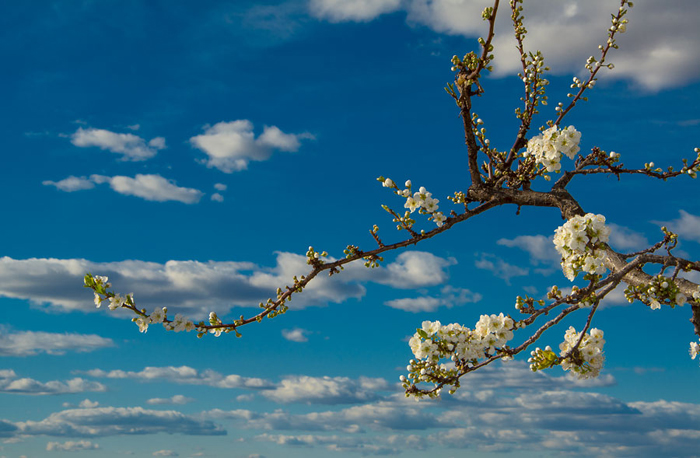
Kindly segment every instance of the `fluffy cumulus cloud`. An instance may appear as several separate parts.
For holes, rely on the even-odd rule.
[[[308,4],[309,11],[315,17],[333,22],[343,22],[347,21],[362,22],[372,21],[377,16],[395,11],[400,7],[401,0],[311,0]]]
[[[502,453],[547,455],[564,451],[571,455],[622,456],[691,456],[700,444],[700,405],[688,402],[658,401],[631,402],[588,390],[616,383],[612,377],[581,381],[554,373],[532,373],[523,361],[493,365],[468,375],[460,390],[453,396],[444,395],[441,401],[415,402],[406,398],[383,379],[297,376],[286,377],[273,388],[258,392],[273,402],[309,404],[300,412],[277,408],[267,411],[214,409],[195,415],[186,415],[173,410],[149,410],[138,407],[87,407],[56,412],[39,421],[0,421],[0,437],[11,438],[42,435],[68,438],[79,437],[83,441],[55,442],[52,451],[91,449],[95,437],[130,434],[152,434],[221,435],[227,433],[218,423],[224,423],[229,427],[250,430],[252,440],[277,445],[282,456],[286,448],[301,447],[329,452],[356,452],[365,455],[397,454],[409,450],[431,453],[452,449],[453,453]],[[113,376],[177,382],[184,379],[196,379],[204,373],[182,366],[178,368],[149,368],[139,373],[113,372]],[[328,405],[354,404],[338,409]],[[164,448],[157,456],[169,456]]]
[[[655,222],[658,224],[667,226],[669,229],[678,234],[681,240],[685,239],[694,241],[700,243],[700,217],[683,210],[679,210],[680,215],[677,219],[665,222],[661,221]]]
[[[481,253],[475,262],[475,266],[480,269],[491,271],[496,276],[503,279],[506,283],[510,285],[510,279],[514,277],[528,275],[529,269],[519,267],[506,262],[502,259],[492,254],[486,253]]]
[[[80,402],[77,406],[77,407],[82,408],[93,408],[99,406],[99,402],[95,401],[91,401],[90,399],[84,399],[84,400]],[[64,408],[68,408],[75,407],[75,405],[69,402],[65,402],[61,404]]]
[[[342,431],[352,433],[361,433],[367,430],[382,431],[392,430],[399,431],[413,430],[423,431],[442,426],[441,420],[434,414],[425,410],[424,406],[403,401],[379,401],[350,407],[339,410],[332,410],[316,411],[304,414],[293,414],[284,410],[279,410],[269,413],[238,409],[230,411],[216,409],[203,413],[204,417],[216,419],[228,419],[245,428],[272,431]]]
[[[308,337],[309,331],[304,329],[298,328],[291,329],[286,329],[282,330],[282,334],[285,339],[294,342],[304,342],[308,341]]]
[[[69,351],[80,352],[90,352],[102,348],[115,346],[111,339],[101,337],[93,334],[88,335],[82,334],[65,334],[34,331],[24,331],[12,332],[0,327],[0,356],[30,356],[42,353],[61,355]]]
[[[273,389],[261,392],[263,396],[274,401],[284,403],[331,404],[349,404],[366,402],[378,398],[376,391],[387,388],[386,382],[382,379],[376,379],[361,377],[356,380],[345,377],[329,377],[289,376]]]
[[[138,407],[123,408],[109,407],[87,409],[70,409],[51,414],[42,421],[28,421],[15,423],[17,434],[34,436],[39,435],[73,437],[95,437],[117,435],[132,435],[155,434],[160,433],[194,435],[225,435],[226,431],[210,421],[203,420],[175,411],[149,410]]]
[[[71,393],[92,392],[101,392],[106,391],[106,387],[100,383],[92,381],[88,381],[81,378],[74,378],[64,382],[56,381],[41,382],[30,378],[20,378],[12,369],[4,369],[0,371],[0,393],[5,393],[29,395],[51,395]]]
[[[42,181],[42,184],[46,186],[54,186],[58,189],[65,192],[71,192],[83,190],[91,189],[95,187],[95,182],[91,179],[84,177],[80,177],[70,176],[66,178],[57,182],[49,180]]]
[[[175,182],[156,174],[136,174],[136,177],[92,175],[88,178],[71,176],[57,182],[46,180],[41,184],[54,186],[58,189],[67,192],[90,189],[96,184],[108,183],[115,192],[125,195],[135,196],[146,200],[159,202],[170,201],[177,201],[187,204],[191,204],[199,202],[204,193],[196,189],[177,186]]]
[[[166,449],[162,450],[156,451],[152,453],[152,456],[157,456],[176,457],[180,455],[176,452],[172,450],[167,450]]]
[[[78,404],[78,407],[83,408],[93,408],[98,406],[99,404],[98,402],[89,400],[90,399],[85,399]]]
[[[174,404],[181,405],[189,403],[194,401],[194,399],[181,395],[175,395],[169,398],[154,398],[147,400],[147,404],[154,405],[159,405]]]
[[[609,243],[613,249],[622,250],[640,250],[650,246],[649,242],[645,236],[640,233],[623,226],[618,225],[614,223],[607,223],[611,230],[609,239]]]
[[[439,295],[435,297],[431,296],[423,296],[412,298],[403,298],[386,301],[384,304],[392,308],[398,309],[414,313],[423,312],[431,312],[440,307],[445,307],[450,308],[468,303],[474,303],[480,301],[482,297],[482,294],[472,292],[468,289],[456,288],[446,285],[441,290]]]
[[[180,187],[173,182],[159,175],[149,174],[137,174],[134,178],[123,176],[108,177],[95,175],[91,176],[97,183],[107,182],[113,190],[121,194],[134,196],[142,198],[146,200],[162,202],[167,201],[177,201],[188,204],[198,203],[204,193],[196,189]]]
[[[166,366],[164,367],[147,367],[141,371],[105,370],[95,369],[79,373],[95,378],[130,379],[146,382],[167,382],[186,385],[203,385],[225,389],[246,389],[258,391],[265,397],[271,400],[282,403],[333,404],[350,404],[366,402],[380,398],[378,391],[384,391],[390,388],[384,379],[361,377],[357,379],[342,377],[287,376],[278,383],[263,379],[245,377],[235,374],[225,375],[210,369],[200,371],[187,366]],[[150,404],[184,404],[194,400],[181,395],[177,395],[170,398],[154,398],[146,402]]]
[[[276,266],[263,267],[247,262],[227,262],[169,261],[164,264],[133,260],[108,263],[96,263],[81,259],[58,259],[36,258],[21,260],[5,257],[0,258],[0,297],[26,299],[38,306],[45,306],[54,311],[68,311],[73,310],[96,311],[91,295],[82,287],[82,279],[86,272],[108,276],[115,290],[122,293],[135,292],[136,302],[150,308],[168,306],[172,313],[194,314],[201,315],[213,310],[222,315],[235,306],[257,306],[260,301],[273,296],[277,288],[288,283],[292,277],[307,274],[306,256],[278,251]],[[425,252],[403,252],[394,262],[372,270],[358,264],[349,266],[341,275],[318,277],[289,305],[294,308],[340,303],[352,298],[360,299],[365,293],[364,282],[374,282],[400,288],[417,288],[436,285],[448,280],[446,268],[454,262]]]
[[[614,379],[577,381],[569,377],[531,372],[525,363],[515,361],[469,374],[462,387],[454,396],[443,396],[441,402],[431,401],[416,403],[398,394],[341,409],[325,409],[296,413],[281,409],[265,412],[240,409],[227,411],[217,409],[204,412],[203,417],[230,422],[237,427],[262,432],[254,437],[260,441],[273,443],[283,447],[305,447],[336,451],[355,451],[368,455],[394,453],[410,450],[430,450],[454,449],[457,454],[466,452],[487,454],[496,452],[545,455],[565,451],[571,455],[622,456],[684,456],[694,454],[700,440],[700,405],[691,403],[659,401],[653,402],[626,402],[608,395],[584,391],[593,387],[614,384]]]
[[[385,284],[397,288],[412,288],[439,285],[443,283],[449,278],[446,268],[456,263],[453,258],[447,259],[436,256],[426,252],[414,251],[403,252],[397,257],[396,262],[389,264],[385,271],[372,272],[377,278],[379,283]]]
[[[196,148],[204,152],[208,157],[203,161],[211,168],[216,168],[226,173],[237,171],[246,170],[250,161],[264,161],[269,159],[275,150],[286,152],[296,152],[300,148],[302,139],[314,137],[308,133],[298,134],[289,134],[282,132],[277,126],[265,126],[262,134],[256,137],[253,128],[253,123],[248,120],[237,120],[229,122],[221,122],[211,126],[206,126],[203,134],[190,138],[190,143]]]
[[[554,246],[553,241],[553,236],[547,237],[543,235],[537,235],[533,236],[527,235],[522,235],[511,239],[502,238],[497,241],[497,245],[520,248],[528,253],[533,264],[558,264],[561,259]]]
[[[142,138],[136,135],[129,133],[117,133],[102,129],[89,128],[85,129],[81,127],[71,136],[71,141],[75,146],[82,147],[98,147],[116,154],[120,154],[123,161],[141,161],[149,159],[156,155],[158,151],[165,148],[165,139],[161,137],[157,137],[147,142]]]
[[[256,436],[255,440],[266,442],[271,442],[278,445],[287,446],[321,447],[330,452],[342,453],[347,452],[351,452],[358,453],[364,456],[371,455],[396,455],[402,452],[400,448],[389,446],[389,439],[373,439],[373,441],[379,443],[369,443],[366,437],[357,437],[333,435],[303,434],[296,435],[282,434],[271,434],[265,433]]]
[[[98,450],[100,449],[99,445],[90,441],[82,440],[77,441],[55,442],[48,442],[46,448],[47,451],[72,452],[87,450]]]
[[[163,367],[147,367],[141,371],[128,371],[118,370],[106,371],[99,369],[92,369],[83,373],[92,377],[119,379],[134,379],[144,381],[168,381],[173,383],[195,385],[204,385],[221,388],[228,388],[270,389],[275,385],[271,382],[258,378],[249,378],[234,374],[224,375],[218,372],[208,369],[201,372],[189,366],[167,366]],[[188,402],[187,398],[177,396],[178,403]],[[156,403],[165,403],[160,399]],[[176,397],[169,399],[174,402]]]
[[[695,26],[695,18],[700,17],[700,3],[693,0],[676,0],[669,2],[638,2],[628,15],[629,23],[626,33],[621,35],[618,41],[621,49],[609,56],[616,68],[604,78],[624,78],[634,82],[645,90],[653,91],[680,86],[697,79],[700,72],[700,55],[695,51],[700,45],[700,34]],[[596,54],[598,45],[607,39],[606,30],[610,25],[610,13],[616,12],[619,3],[606,0],[589,0],[584,2],[571,0],[539,0],[524,3],[525,24],[528,31],[526,46],[528,50],[541,50],[553,72],[559,74],[580,73],[588,56]],[[363,1],[313,0],[308,4],[312,15],[332,22],[351,21],[369,21],[383,14],[400,8],[407,14],[407,23],[426,26],[439,33],[471,37],[486,36],[487,26],[479,13],[494,2],[483,0],[406,0],[402,2],[388,0],[375,2]],[[497,17],[497,32],[493,42],[495,49],[494,73],[498,76],[515,75],[521,68],[513,36],[508,4],[502,6]],[[356,4],[357,13],[353,13],[351,6]]]

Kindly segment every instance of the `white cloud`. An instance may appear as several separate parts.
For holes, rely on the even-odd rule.
[[[88,400],[90,399],[86,399],[82,401],[78,404],[79,409],[80,408],[94,408],[98,406],[99,406],[99,402]]]
[[[280,129],[275,126],[265,126],[263,132],[256,141],[260,146],[272,148],[287,152],[296,152],[301,145],[298,138],[309,138],[308,134],[303,136],[292,134],[285,134]]]
[[[273,150],[278,150],[288,152],[297,152],[301,145],[300,139],[314,137],[309,134],[287,134],[274,126],[265,126],[263,133],[256,138],[253,129],[253,124],[248,120],[237,120],[235,121],[218,123],[213,126],[205,126],[205,133],[191,138],[190,143],[195,147],[207,154],[208,158],[205,162],[209,168],[216,168],[226,173],[237,171],[246,170],[250,161],[265,161],[271,157]]]
[[[186,404],[194,401],[194,399],[181,395],[175,395],[169,398],[154,398],[147,400],[147,403],[153,405],[177,404],[180,405]]]
[[[385,272],[372,272],[372,274],[377,274],[381,273],[385,275],[375,275],[379,278],[378,283],[389,285],[396,288],[413,288],[438,285],[443,283],[449,278],[445,268],[456,263],[454,259],[447,259],[439,257],[427,252],[415,251],[406,251],[397,256],[396,261],[388,265]]]
[[[628,15],[629,22],[626,34],[618,35],[620,49],[608,54],[608,62],[614,63],[615,69],[604,73],[604,78],[629,79],[645,90],[652,91],[681,86],[697,79],[700,72],[700,55],[696,51],[700,46],[700,36],[695,25],[696,18],[700,16],[700,3],[693,0],[679,0],[671,2],[638,2]],[[525,41],[526,50],[543,52],[546,62],[554,74],[580,73],[588,56],[596,54],[598,45],[607,39],[606,30],[610,25],[610,14],[616,12],[616,4],[607,0],[539,0],[524,3],[525,26],[529,32]],[[439,33],[471,37],[486,36],[488,26],[481,18],[481,11],[494,2],[486,0],[407,0],[401,3],[397,0],[369,1],[313,0],[308,4],[312,16],[332,22],[355,21],[369,21],[385,13],[401,9],[406,12],[408,24],[424,25]],[[522,69],[515,46],[508,4],[499,9],[496,24],[494,72],[495,76],[512,76]]]
[[[295,342],[305,342],[309,340],[306,336],[310,331],[304,329],[298,328],[292,329],[283,329],[282,332],[283,337],[287,340]]]
[[[212,201],[222,202],[224,201],[224,197],[220,194],[219,193],[215,193],[210,196]]]
[[[127,161],[142,161],[150,158],[156,155],[158,151],[165,148],[165,140],[161,137],[156,137],[146,144],[144,139],[136,135],[128,133],[115,133],[107,130],[91,128],[83,129],[81,126],[71,137],[71,141],[75,146],[82,147],[95,147],[122,155],[122,160]]]
[[[118,370],[106,371],[97,369],[81,372],[92,377],[119,379],[135,379],[145,381],[161,381],[165,380],[173,383],[195,385],[204,385],[221,388],[271,389],[275,384],[264,379],[243,377],[236,374],[224,375],[212,370],[198,371],[192,367],[184,366],[177,367],[173,366],[165,366],[163,367],[147,367],[138,372]],[[187,401],[188,398],[174,396],[171,400]]]
[[[167,201],[177,201],[188,204],[198,203],[204,193],[196,189],[180,187],[176,185],[174,181],[165,178],[157,174],[138,174],[133,178],[125,176],[117,176],[111,177],[93,174],[88,178],[70,176],[58,182],[47,180],[42,182],[43,185],[54,185],[57,189],[67,192],[90,189],[96,184],[108,183],[113,190],[121,194],[139,197],[146,200],[162,202]],[[212,196],[213,201],[217,199]]]
[[[79,408],[92,408],[97,407],[99,406],[99,402],[95,401],[91,401],[90,399],[84,399],[84,400],[80,402],[77,406]],[[69,402],[65,402],[61,404],[65,408],[70,408],[75,407],[75,405]]]
[[[156,137],[154,138],[148,142],[148,144],[151,148],[158,149],[164,149],[166,148],[165,139],[162,137]]]
[[[405,298],[390,300],[383,303],[392,308],[416,313],[421,312],[432,312],[442,305],[444,305],[441,298],[422,296],[424,297],[410,298]]]
[[[73,452],[85,450],[96,450],[100,449],[99,445],[85,440],[78,441],[67,441],[63,443],[55,442],[48,442],[46,448],[47,451],[60,451]]]
[[[389,447],[372,442],[386,442],[385,438],[376,439],[372,438],[332,435],[315,435],[309,434],[295,435],[273,434],[264,433],[255,437],[256,440],[274,443],[278,445],[289,446],[296,446],[315,447],[320,446],[331,452],[339,453],[352,452],[359,453],[364,456],[371,455],[396,455],[400,453],[400,449],[393,447]]]
[[[692,18],[700,15],[700,5],[697,1],[681,1],[670,2],[638,2],[627,16],[630,21],[626,33],[619,36],[620,49],[608,55],[608,61],[615,63],[615,70],[604,73],[604,78],[629,79],[648,91],[683,85],[695,79],[700,72],[700,57],[694,50],[700,46],[700,34],[686,32],[694,29]],[[606,30],[610,25],[610,13],[616,12],[617,5],[605,0],[590,0],[583,2],[551,0],[524,3],[525,23],[528,33],[525,43],[527,50],[542,50],[546,62],[555,74],[580,73],[587,56],[596,55],[598,45],[606,40]],[[409,18],[416,22],[428,25],[436,31],[473,37],[485,34],[486,29],[478,14],[488,2],[481,0],[414,0],[411,4]],[[494,62],[495,74],[499,76],[510,76],[521,70],[513,36],[509,12],[506,7],[499,15],[494,43],[496,58]],[[647,69],[652,61],[656,64]]]
[[[477,268],[491,271],[494,275],[506,281],[506,283],[510,285],[510,280],[512,277],[528,275],[529,270],[507,263],[493,254],[481,253],[479,258],[475,261],[475,265]]]
[[[108,276],[115,290],[123,293],[134,292],[137,303],[148,308],[168,306],[171,313],[208,314],[212,309],[222,316],[235,306],[257,307],[260,301],[273,296],[276,289],[289,283],[291,277],[307,274],[309,269],[305,256],[291,253],[278,252],[276,266],[263,267],[247,262],[227,262],[169,261],[164,264],[134,260],[106,263],[97,263],[81,259],[55,259],[37,258],[18,260],[0,256],[0,296],[29,300],[36,305],[49,304],[52,311],[78,310],[96,312],[91,294],[81,287],[85,273]],[[339,275],[318,277],[289,304],[293,308],[298,309],[310,306],[323,306],[329,303],[340,303],[352,298],[360,299],[365,293],[363,282],[374,282],[401,288],[417,288],[439,284],[448,278],[445,268],[454,262],[423,252],[403,252],[394,263],[370,270],[359,264],[350,265]],[[117,312],[113,316],[126,316]]]
[[[113,190],[121,194],[140,197],[146,200],[162,202],[167,201],[178,201],[187,204],[191,204],[199,202],[204,193],[196,189],[180,187],[176,185],[173,181],[156,174],[137,174],[134,178],[123,176],[119,176],[109,177],[97,175],[92,175],[91,179],[97,183],[108,182]]]
[[[180,455],[176,452],[171,450],[160,450],[155,452],[154,453],[153,451],[152,456],[167,456],[176,457]]]
[[[468,303],[474,303],[481,300],[482,295],[478,293],[474,293],[467,289],[459,288],[455,288],[447,285],[441,289],[441,294],[437,297],[424,296],[415,298],[405,298],[386,301],[384,304],[392,308],[398,309],[415,313],[422,312],[431,312],[442,306],[450,308]]]
[[[214,183],[214,188],[219,191],[223,191],[222,192],[227,190],[227,184],[217,183],[215,185]]]
[[[92,392],[101,392],[106,391],[106,387],[98,382],[87,381],[81,378],[74,378],[64,382],[56,381],[42,382],[29,378],[18,378],[16,374],[12,369],[7,370],[0,370],[0,392],[5,393],[31,395],[50,395],[71,393]]]
[[[202,413],[204,417],[220,419],[227,419],[240,422],[240,427],[273,431],[293,430],[298,431],[345,431],[351,433],[363,432],[364,428],[381,431],[394,430],[427,430],[431,428],[442,427],[441,421],[433,413],[425,411],[426,403],[404,402],[402,393],[399,401],[382,401],[349,407],[339,410],[316,411],[305,414],[294,414],[281,410],[270,413],[260,413],[242,409],[229,411],[217,409]]]
[[[531,236],[527,235],[522,235],[511,239],[502,238],[497,241],[497,244],[509,247],[517,247],[529,253],[533,264],[543,263],[548,264],[558,264],[562,258],[557,252],[553,243],[553,236],[547,237],[540,235]]]
[[[608,223],[607,225],[611,230],[609,243],[614,249],[623,250],[640,250],[649,247],[649,243],[646,237],[640,233],[623,226],[618,225],[614,223]]]
[[[265,397],[276,402],[287,403],[330,404],[344,404],[364,402],[378,398],[377,392],[391,389],[385,379],[364,377],[353,379],[345,377],[334,377],[286,376],[278,384],[265,379],[244,377],[236,374],[225,375],[210,369],[200,371],[188,366],[165,366],[163,367],[146,367],[141,371],[105,370],[97,369],[76,372],[91,377],[117,379],[131,379],[152,382],[167,382],[190,385],[203,385],[226,389],[249,389],[259,391]],[[169,398],[156,398],[146,401],[150,404],[185,404],[194,400],[180,395]]]
[[[531,372],[525,362],[513,361],[494,365],[468,375],[456,395],[419,403],[405,399],[400,392],[378,400],[377,391],[396,389],[383,379],[295,376],[286,378],[276,389],[261,392],[273,401],[328,405],[347,403],[361,403],[340,409],[305,407],[303,413],[293,413],[277,408],[269,412],[240,409],[227,411],[215,409],[191,416],[174,411],[153,411],[140,408],[113,408],[69,410],[56,413],[39,422],[12,422],[0,420],[0,436],[13,437],[40,435],[97,437],[120,434],[155,434],[165,432],[187,434],[225,434],[224,430],[211,421],[224,420],[233,428],[257,431],[253,439],[286,447],[302,446],[332,452],[355,452],[367,455],[395,454],[408,450],[423,450],[438,453],[445,448],[453,449],[452,454],[510,452],[514,454],[547,455],[564,451],[570,455],[623,456],[692,456],[700,444],[700,404],[663,401],[628,402],[603,394],[580,391],[598,381],[575,382],[572,378]],[[278,455],[287,454],[283,448]]]
[[[310,0],[308,6],[310,13],[314,16],[320,19],[325,19],[331,22],[344,22],[348,21],[359,22],[367,22],[372,20],[380,15],[393,12],[399,9],[402,0]]]
[[[287,403],[330,404],[346,404],[366,402],[377,398],[376,390],[386,389],[388,385],[383,379],[362,378],[355,380],[345,377],[332,377],[288,376],[278,386],[271,390],[267,390],[260,393],[265,397],[276,402]]]
[[[93,181],[85,177],[80,177],[70,176],[66,178],[57,182],[46,180],[41,183],[44,185],[50,185],[54,186],[58,189],[65,192],[72,192],[82,190],[90,189],[94,188],[95,184]]]
[[[667,226],[669,229],[678,234],[681,240],[686,239],[700,243],[700,218],[683,210],[679,210],[680,218],[666,222],[660,221],[654,221],[654,223]]]
[[[226,431],[209,421],[205,421],[174,411],[163,411],[147,410],[140,407],[123,408],[107,407],[88,409],[70,409],[55,413],[40,421],[28,421],[14,423],[19,428],[15,433],[24,435],[71,436],[96,437],[114,435],[136,435],[161,433],[195,435],[225,435]]]
[[[487,368],[485,375],[475,379],[480,373],[471,374],[457,396],[444,396],[441,402],[415,403],[398,394],[390,399],[351,407],[340,410],[314,411],[303,414],[292,414],[282,410],[266,413],[243,410],[227,411],[215,410],[204,413],[206,417],[228,419],[244,428],[268,431],[335,431],[339,433],[332,436],[311,434],[292,435],[265,434],[256,438],[288,446],[303,445],[311,447],[321,446],[334,450],[352,446],[351,441],[366,430],[381,432],[380,436],[362,434],[363,443],[371,447],[364,450],[370,455],[372,448],[422,449],[433,446],[462,448],[475,446],[484,451],[496,442],[503,447],[535,451],[546,449],[541,443],[549,432],[568,431],[573,428],[593,430],[602,435],[608,433],[611,424],[639,415],[639,410],[611,397],[590,393],[565,392],[561,389],[569,383],[568,379],[556,378],[537,373],[533,374],[524,363],[512,362],[495,369]],[[445,430],[423,437],[405,434],[411,430]],[[585,440],[580,438],[575,445],[585,451]],[[465,434],[474,441],[457,441],[457,436],[464,438]],[[563,415],[567,415],[574,420],[563,421]],[[607,417],[613,416],[612,421],[603,421]],[[401,434],[387,434],[395,431]]]
[[[35,331],[10,332],[0,326],[0,356],[29,356],[44,353],[55,355],[62,355],[68,351],[83,352],[90,352],[98,349],[115,346],[111,339],[92,334],[88,335],[82,334],[64,334]]]

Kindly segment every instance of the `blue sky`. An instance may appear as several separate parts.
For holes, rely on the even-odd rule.
[[[289,314],[241,329],[243,338],[176,334],[154,327],[142,335],[126,314],[97,308],[81,280],[86,271],[109,276],[116,291],[133,292],[140,308],[163,307],[200,321],[213,309],[224,319],[250,314],[280,286],[307,272],[303,255],[310,244],[338,258],[348,243],[371,248],[370,228],[376,223],[385,242],[401,239],[381,203],[400,208],[403,202],[375,181],[381,175],[427,187],[447,210],[447,196],[468,186],[466,151],[457,108],[442,88],[452,77],[450,58],[470,51],[486,30],[479,14],[487,3],[467,0],[237,1],[166,2],[82,0],[4,4],[0,9],[3,102],[0,252],[0,456],[160,456],[307,457],[379,455],[504,456],[695,456],[700,444],[699,367],[686,353],[693,336],[689,307],[656,311],[612,297],[597,314],[593,325],[605,331],[607,363],[599,379],[582,384],[559,370],[533,374],[522,359],[469,375],[456,395],[436,401],[405,400],[398,379],[411,355],[406,339],[427,319],[473,325],[482,313],[515,313],[515,296],[527,293],[540,298],[551,285],[569,286],[548,239],[561,221],[555,210],[499,208],[407,251],[392,253],[378,270],[354,266],[294,297]],[[629,14],[630,24],[611,60],[617,68],[603,74],[591,97],[567,118],[582,134],[582,152],[595,146],[620,153],[625,164],[636,168],[651,160],[663,167],[694,157],[700,135],[700,33],[695,24],[700,8],[693,0],[662,2],[639,0]],[[659,241],[663,223],[682,235],[678,252],[695,260],[700,253],[700,208],[695,181],[685,177],[666,184],[639,178],[598,176],[573,182],[570,189],[586,211],[604,214],[612,225],[611,246],[624,253]],[[606,21],[620,3],[609,0],[535,0],[525,9],[529,49],[541,49],[550,68],[549,106],[534,123],[544,125],[587,59],[605,39]],[[518,125],[513,114],[521,91],[506,9],[497,23],[495,72],[482,82],[487,92],[474,103],[494,146],[510,148]],[[542,344],[558,345],[566,327],[586,322],[581,314],[543,337]]]

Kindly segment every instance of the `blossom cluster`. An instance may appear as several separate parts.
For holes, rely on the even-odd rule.
[[[502,314],[496,315],[482,315],[473,330],[469,328],[456,323],[443,325],[438,321],[425,321],[409,341],[409,345],[416,359],[411,360],[407,368],[409,372],[408,377],[402,375],[400,379],[405,388],[421,382],[434,383],[456,375],[460,369],[476,363],[480,359],[486,358],[496,354],[505,347],[506,343],[513,338],[513,330],[517,327],[512,318]],[[453,368],[439,362],[443,359],[451,359]]]
[[[580,271],[585,273],[601,275],[606,271],[604,264],[606,257],[603,244],[609,240],[610,230],[605,224],[605,216],[588,213],[584,216],[575,216],[555,230],[554,244],[562,259],[561,263],[565,276],[572,281]]]
[[[104,276],[96,276],[90,277],[86,276],[85,281],[85,286],[93,288],[94,294],[94,301],[96,308],[100,308],[102,304],[106,299],[109,303],[108,308],[112,311],[123,306],[134,306],[133,293],[123,296],[116,293],[108,294],[107,289],[111,287],[111,285],[108,281],[108,277]]]
[[[694,360],[700,353],[700,344],[697,343],[699,342],[691,342],[690,345],[689,353],[692,359]]]
[[[605,358],[603,352],[603,347],[605,343],[603,331],[595,328],[591,329],[589,333],[585,333],[578,348],[573,350],[581,337],[581,333],[577,333],[574,327],[569,327],[565,334],[565,341],[558,345],[561,351],[560,356],[565,358],[561,363],[563,370],[571,370],[574,375],[581,379],[593,378],[598,376],[602,367]]]
[[[167,307],[155,308],[153,312],[149,315],[139,315],[131,320],[139,327],[140,332],[144,333],[148,331],[148,326],[152,324],[162,324],[166,330],[178,332],[198,330],[196,325],[191,321],[186,319],[180,314],[176,314],[175,318],[171,321],[167,321]]]
[[[126,307],[136,311],[133,293],[122,297],[120,294],[107,291],[111,286],[106,276],[93,275],[87,274],[84,280],[85,286],[94,290],[94,301],[97,308],[101,307],[103,301],[109,300],[108,309],[113,310],[122,307]],[[191,321],[186,319],[180,314],[176,314],[175,318],[171,321],[167,320],[167,307],[157,308],[149,315],[146,314],[144,309],[132,320],[139,328],[140,332],[144,333],[147,332],[149,325],[159,323],[163,325],[166,330],[171,330],[176,332],[197,330],[202,331]]]
[[[535,161],[545,167],[548,172],[558,172],[561,168],[560,160],[562,153],[572,160],[576,153],[580,150],[579,145],[581,134],[573,126],[569,126],[559,131],[558,126],[554,125],[528,141],[526,152],[522,155],[534,157]]]
[[[162,324],[166,330],[177,332],[199,330],[193,322],[185,318],[180,314],[176,314],[175,318],[171,321],[167,321],[167,307],[155,308],[153,312],[149,315],[140,315],[131,319],[139,328],[140,332],[144,333],[148,331],[148,326],[152,324]]]
[[[410,180],[405,181],[405,188],[401,189],[396,185],[392,179],[380,177],[378,180],[382,182],[383,187],[394,189],[394,193],[405,198],[404,208],[407,208],[407,215],[417,210],[422,214],[427,214],[432,215],[427,219],[433,220],[438,227],[442,227],[447,218],[441,211],[438,211],[438,199],[433,198],[431,193],[427,191],[425,187],[420,187],[417,192],[412,192],[412,184]]]

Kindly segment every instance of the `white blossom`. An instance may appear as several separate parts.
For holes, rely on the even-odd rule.
[[[603,331],[593,328],[589,333],[585,333],[578,349],[578,354],[574,354],[562,361],[561,365],[564,370],[571,370],[571,373],[580,379],[593,378],[598,376],[602,367],[605,358],[603,352],[603,346],[605,343]],[[577,333],[574,327],[569,327],[565,334],[565,338],[564,342],[560,344],[560,356],[564,357],[571,352],[581,337],[581,333]],[[575,361],[580,358],[584,361]]]
[[[165,307],[161,309],[159,308],[154,309],[149,318],[150,318],[150,323],[162,323],[164,320],[166,316],[167,310]]]
[[[606,259],[603,243],[608,242],[610,230],[605,224],[605,217],[601,215],[595,215],[590,213],[583,216],[575,216],[555,230],[554,243],[556,249],[562,257],[561,264],[565,276],[572,281],[579,272],[601,275],[605,273],[606,269],[604,264]]]
[[[553,172],[558,171],[562,168],[560,162],[562,153],[572,159],[580,149],[579,146],[581,135],[573,126],[569,126],[562,130],[558,130],[558,126],[555,125],[545,130],[541,134],[530,139],[527,145],[526,156],[532,156],[536,162],[540,164],[546,168],[547,172]]]
[[[150,318],[148,317],[140,316],[132,320],[138,325],[139,329],[139,331],[143,333],[147,332],[149,324],[150,324]]]
[[[449,369],[443,364],[438,364],[441,359],[449,359],[456,364],[472,364],[477,360],[496,354],[507,342],[513,338],[514,321],[508,316],[500,315],[482,315],[473,330],[456,323],[443,325],[438,321],[424,321],[419,329],[409,341],[409,345],[416,359],[412,360],[407,368],[410,374],[403,382],[408,383],[408,379],[412,378],[414,383],[425,381],[429,381],[432,376],[448,373],[455,369]]]
[[[447,219],[445,215],[441,212],[435,212],[433,215],[433,219],[436,224],[438,227],[442,227],[444,223],[445,220]]]
[[[125,298],[124,298],[118,294],[114,294],[113,296],[109,298],[109,302],[110,302],[108,306],[110,310],[114,310],[120,307],[124,304],[125,300]]]
[[[696,342],[691,342],[689,352],[692,359],[695,359],[700,353],[700,345]]]

